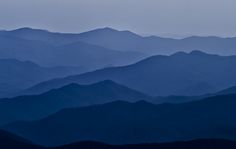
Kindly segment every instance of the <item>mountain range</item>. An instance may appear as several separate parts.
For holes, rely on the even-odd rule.
[[[125,51],[120,51],[109,49],[96,45],[86,43],[79,41],[72,42],[68,42],[68,44],[58,45],[54,45],[48,42],[34,39],[34,37],[41,36],[37,34],[31,36],[27,39],[16,35],[11,32],[6,32],[2,31],[0,34],[0,58],[8,58],[26,61],[31,61],[40,65],[45,66],[77,66],[83,67],[87,69],[93,70],[95,69],[102,68],[110,66],[116,66],[129,64],[137,61],[147,56],[139,52]],[[35,33],[35,31],[33,30],[28,31],[24,29],[22,31]],[[27,33],[22,33],[23,35],[27,35]],[[45,36],[43,39],[47,39]]]
[[[149,148],[170,149],[174,148],[189,149],[219,149],[223,148],[230,149],[236,147],[236,111],[235,107],[236,103],[236,38],[206,37],[193,36],[181,39],[164,38],[156,36],[142,36],[127,30],[121,31],[107,27],[80,33],[58,33],[40,29],[24,28],[8,31],[0,30],[0,148],[7,149],[17,148],[30,149],[75,149],[80,148],[87,149],[144,149]]]
[[[153,56],[133,64],[127,66],[106,68],[79,75],[70,76],[65,78],[54,79],[40,83],[26,90],[23,94],[35,94],[42,93],[51,89],[61,87],[70,83],[89,84],[109,79],[128,87],[152,96],[163,96],[178,95],[193,96],[214,93],[229,87],[236,85],[236,71],[235,67],[236,63],[236,56],[222,56],[209,54],[198,51],[194,51],[190,53],[179,52],[169,56]]]
[[[116,83],[110,80],[105,80],[94,84],[84,85],[75,84],[75,83],[66,85],[60,88],[50,90],[50,91],[37,95],[26,95],[10,98],[4,98],[0,99],[0,114],[1,118],[0,121],[0,125],[7,123],[13,122],[19,120],[36,120],[47,116],[65,108],[77,107],[88,106],[122,100],[122,101],[135,102],[142,100],[148,101],[155,104],[170,103],[182,103],[200,100],[208,97],[220,95],[235,94],[236,92],[235,87],[228,88],[213,94],[208,94],[200,96],[168,96],[164,97],[158,96],[156,97],[147,95],[138,91],[134,90],[122,85]]]
[[[29,149],[42,149],[42,147],[40,147],[27,140],[22,138],[18,136],[2,130],[0,130],[0,148],[3,149],[12,149],[16,148]]]
[[[186,142],[161,143],[140,144],[126,145],[113,145],[97,142],[88,141],[82,142],[78,142],[61,146],[57,147],[50,147],[52,148],[36,145],[34,144],[13,134],[1,130],[0,133],[0,148],[5,149],[13,149],[17,148],[26,149],[76,149],[80,148],[85,149],[148,149],[146,148],[153,149],[157,149],[155,148],[162,149],[172,149],[176,148],[187,149],[191,148],[192,149],[200,149],[198,148],[205,149],[225,149],[225,148],[229,149],[233,149],[236,147],[236,143],[232,141],[220,139],[208,139],[194,140]]]
[[[153,98],[149,96],[116,83],[108,80],[107,80],[94,84],[88,85],[70,84],[58,89],[55,89],[39,95],[25,96],[21,96],[13,98],[0,99],[0,125],[12,122],[19,120],[36,120],[47,116],[65,108],[77,107],[93,105],[98,104],[102,104],[114,101],[121,100],[125,101],[134,102],[141,100],[153,100]]]
[[[67,67],[79,67],[85,70],[78,73],[103,69],[93,73],[83,75],[83,80],[73,77],[67,77],[75,79],[72,81],[65,79],[58,82],[78,83],[82,84],[93,83],[103,80],[109,79],[126,86],[150,95],[159,96],[181,95],[194,96],[209,93],[213,93],[228,87],[235,85],[235,82],[233,66],[235,62],[235,56],[221,56],[195,51],[189,53],[177,52],[175,51],[190,51],[198,49],[207,52],[219,54],[226,53],[233,54],[235,45],[234,38],[204,37],[191,37],[183,39],[177,39],[163,38],[154,36],[144,37],[129,31],[120,31],[110,28],[103,28],[77,34],[63,33],[56,33],[38,29],[24,28],[8,31],[0,31],[0,58],[16,59],[23,61],[30,61],[44,67],[60,66]],[[53,85],[41,86],[43,83],[29,89],[28,94],[34,93],[39,94],[54,88]],[[169,56],[158,55],[145,58],[148,56],[161,53],[162,54],[168,53],[176,53]],[[1,94],[10,94],[5,90],[0,90]],[[62,85],[55,85],[55,87],[61,87],[67,84],[62,83]],[[17,87],[10,92],[19,90]],[[40,80],[35,83],[39,83],[46,80]],[[196,66],[197,71],[192,70]],[[137,75],[132,77],[131,73]],[[59,77],[55,75],[54,79]],[[36,84],[34,83],[26,88]]]
[[[178,51],[182,51],[189,52],[195,50],[202,50],[202,51],[216,54],[229,55],[236,54],[235,50],[236,46],[236,38],[224,38],[211,36],[207,37],[194,36],[181,39],[164,38],[156,36],[149,36],[145,37],[137,34],[130,31],[120,31],[107,27],[105,28],[97,29],[81,33],[76,34],[64,33],[58,33],[50,32],[46,30],[35,29],[29,28],[22,28],[10,31],[4,31],[0,32],[3,35],[7,35],[29,40],[35,40],[45,42],[52,45],[62,45],[74,43],[79,41],[84,42],[90,44],[101,46],[106,48],[121,51],[136,51],[147,54],[151,55],[162,54],[172,54]]]
[[[155,105],[144,101],[140,101],[133,103],[122,101],[115,101],[107,104],[65,109],[43,119],[34,121],[16,122],[6,125],[3,128],[9,131],[39,144],[53,146],[61,145],[71,143],[77,141],[84,141],[88,140],[95,141],[104,142],[112,144],[133,144],[159,142],[164,142],[183,141],[202,138],[216,138],[236,140],[236,120],[233,118],[236,113],[235,107],[236,101],[236,94],[226,95],[210,97],[202,100],[192,102],[177,104],[165,104]]]
[[[0,97],[8,96],[21,91],[43,81],[49,80],[55,78],[68,76],[69,75],[78,74],[88,71],[84,68],[80,67],[43,67],[29,61],[21,61],[14,59],[0,59]]]

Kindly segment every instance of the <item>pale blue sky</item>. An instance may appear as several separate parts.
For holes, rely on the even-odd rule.
[[[208,35],[231,36],[236,36],[236,21],[235,17],[236,11],[236,0],[0,0],[0,29],[11,29],[28,26],[28,27],[48,29],[53,31],[68,32],[80,32],[88,30],[107,26],[122,30],[131,30],[138,33],[145,34],[164,34],[197,35]]]

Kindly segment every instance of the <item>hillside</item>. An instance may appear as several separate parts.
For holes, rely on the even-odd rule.
[[[39,95],[25,96],[21,96],[13,98],[7,99],[0,99],[0,125],[12,122],[19,120],[36,120],[47,116],[65,108],[78,107],[105,103],[120,100],[132,102],[135,102],[139,100],[149,100],[153,98],[144,94],[113,82],[108,80],[104,81],[89,85],[85,85],[71,84],[65,86],[61,88],[55,89]]]
[[[121,101],[117,101],[101,105],[77,108],[67,109],[61,111],[46,118],[36,121],[30,122],[18,122],[5,126],[5,129],[15,133],[35,142],[45,145],[59,145],[71,143],[77,141],[85,141],[87,140],[103,142],[113,144],[134,144],[158,142],[165,142],[182,141],[203,138],[221,138],[225,139],[236,140],[236,131],[235,127],[236,123],[234,116],[236,113],[235,107],[236,101],[236,95],[226,95],[222,96],[216,96],[193,102],[178,104],[166,104],[156,105],[143,101],[132,103]]]
[[[79,75],[70,76],[65,78],[49,80],[50,81],[43,82],[25,91],[29,94],[41,93],[47,91],[51,89],[60,87],[70,83],[78,83],[87,84],[96,82],[108,79],[124,85],[128,87],[142,92],[150,95],[157,96],[168,96],[172,95],[191,96],[201,95],[210,93],[214,93],[226,88],[236,85],[236,69],[234,69],[236,62],[236,56],[221,56],[204,53],[200,51],[194,51],[190,53],[179,52],[174,54],[170,56],[153,56],[131,65],[122,67],[115,67],[103,69]]]

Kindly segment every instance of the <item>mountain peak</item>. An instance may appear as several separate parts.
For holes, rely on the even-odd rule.
[[[110,27],[103,27],[105,28],[101,28],[100,30],[113,31],[119,31],[115,29]]]
[[[147,105],[155,106],[155,105],[145,100],[140,100],[134,103],[137,105],[142,105],[140,106]]]
[[[106,80],[105,80],[92,84],[95,85],[116,85],[118,84],[113,81],[108,79]]]
[[[73,88],[80,87],[80,85],[76,83],[71,83],[67,85],[61,88]]]
[[[21,27],[23,28],[19,28],[11,31],[23,30],[21,31],[33,30],[35,29],[28,27]]]
[[[199,50],[194,50],[189,53],[191,55],[208,55],[208,54]]]
[[[175,53],[170,56],[182,56],[191,55],[198,56],[209,55],[211,54],[208,54],[199,50],[194,50],[190,52],[189,53],[181,51]]]
[[[96,83],[83,85],[82,84],[72,83],[71,83],[60,88],[61,89],[73,89],[83,87],[93,87],[91,86],[96,87],[100,86],[101,88],[105,86],[110,86],[108,87],[115,86],[119,85],[111,80],[102,80],[104,81],[100,81]]]
[[[184,56],[189,54],[187,53],[182,51],[178,51],[180,52],[177,52],[171,55],[172,56]]]
[[[140,38],[141,36],[137,34],[127,30],[118,30],[113,28],[107,27],[103,28],[100,28],[93,30],[81,33],[80,35],[89,36],[87,35],[94,36],[94,33],[100,35],[107,36],[111,36],[113,39],[115,35],[115,37],[124,38],[128,36],[130,38]]]
[[[204,57],[205,56],[210,57],[208,56],[215,57],[219,57],[221,56],[217,54],[207,53],[202,51],[196,50],[193,51],[188,54],[195,56],[200,56]]]
[[[28,27],[22,27],[24,28],[20,28],[13,30],[10,31],[12,32],[50,32],[48,30],[38,29],[36,29]]]
[[[89,31],[87,33],[89,33],[89,32],[119,32],[119,31],[110,27],[98,28],[98,29],[94,29],[94,30]],[[85,32],[86,33],[86,32]],[[83,33],[82,33],[83,34]]]

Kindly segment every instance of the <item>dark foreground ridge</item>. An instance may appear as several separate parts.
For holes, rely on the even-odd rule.
[[[236,123],[235,117],[236,111],[235,107],[236,103],[236,94],[232,95],[227,95],[211,97],[198,101],[180,104],[165,104],[157,105],[142,101],[134,103],[122,101],[117,101],[105,104],[85,107],[64,109],[46,118],[36,121],[23,121],[13,123],[3,126],[4,129],[28,139],[35,143],[47,146],[58,146],[75,142],[88,140],[93,141],[104,142],[110,144],[136,144],[158,142],[170,142],[190,140],[205,138],[218,138],[230,140],[236,140],[236,131],[235,127]]]
[[[236,147],[236,142],[230,141],[229,140],[217,139],[196,140],[185,142],[162,143],[158,144],[159,143],[141,144],[121,145],[110,145],[102,143],[89,141],[76,143],[71,144],[58,147],[51,147],[53,148],[44,147],[32,144],[28,142],[16,140],[11,138],[2,138],[1,136],[0,141],[0,148],[3,149],[235,149]]]
[[[185,142],[179,142],[167,143],[163,143],[157,144],[159,143],[147,144],[143,144],[123,145],[111,145],[95,142],[83,142],[67,145],[56,148],[54,149],[235,149],[236,147],[236,142],[228,141],[229,140],[214,139],[210,139],[208,140],[196,140]]]

